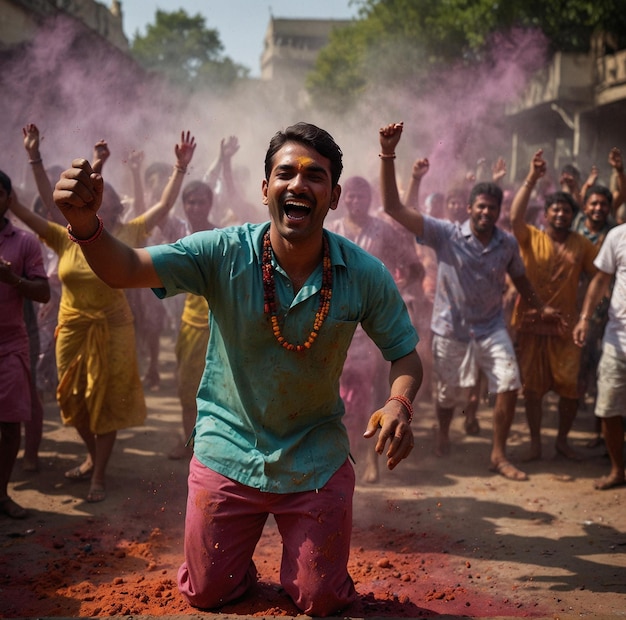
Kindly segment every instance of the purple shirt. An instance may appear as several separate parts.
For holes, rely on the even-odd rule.
[[[2,369],[0,376],[0,421],[16,422],[30,419],[29,344],[23,314],[23,306],[24,298],[16,287],[0,281],[0,365]],[[17,275],[26,279],[46,278],[40,243],[35,235],[13,226],[11,222],[5,219],[5,226],[0,232],[0,256],[6,261],[11,263],[11,268]]]
[[[461,224],[424,216],[424,235],[417,239],[418,243],[432,247],[436,252],[438,263],[437,284],[431,326],[432,331],[439,335],[466,342],[473,338],[482,338],[506,326],[502,306],[502,300],[506,273],[513,279],[525,275],[525,268],[520,255],[518,243],[514,237],[496,227],[488,245],[484,246],[472,233],[469,220]]]
[[[36,236],[29,232],[15,227],[9,220],[5,220],[5,226],[0,232],[0,256],[6,261],[11,263],[11,268],[18,276],[26,279],[47,278],[42,256],[41,246]],[[23,297],[18,288],[5,283],[0,282],[0,343],[0,348],[4,352],[7,343],[26,335],[26,331],[23,317]]]

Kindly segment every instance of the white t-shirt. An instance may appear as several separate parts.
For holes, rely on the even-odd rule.
[[[603,343],[614,347],[618,356],[626,358],[626,224],[622,224],[609,231],[594,262],[595,266],[603,272],[616,275],[609,309],[609,320],[604,334]]]

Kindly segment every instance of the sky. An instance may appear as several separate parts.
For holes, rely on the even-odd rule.
[[[168,12],[173,12],[181,8],[193,16],[200,14],[204,17],[207,28],[217,30],[224,48],[223,53],[236,62],[249,68],[251,77],[260,77],[260,57],[263,50],[263,40],[271,15],[276,18],[348,19],[357,16],[358,7],[351,4],[350,0],[321,0],[309,1],[285,0],[122,0],[123,22],[124,31],[130,42],[136,33],[145,34],[147,25],[155,22],[156,9]]]

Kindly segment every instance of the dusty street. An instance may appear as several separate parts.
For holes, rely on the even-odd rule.
[[[573,443],[587,458],[578,464],[554,455],[555,413],[552,407],[545,419],[544,461],[520,464],[528,442],[523,412],[519,404],[510,449],[512,459],[530,474],[529,482],[511,482],[487,471],[491,432],[489,407],[480,406],[481,435],[466,437],[460,415],[454,419],[452,453],[446,460],[433,456],[433,408],[421,405],[415,421],[416,450],[395,472],[384,471],[377,485],[358,485],[355,497],[355,525],[350,568],[361,598],[343,614],[354,617],[428,617],[440,615],[478,617],[626,617],[626,487],[600,492],[593,489],[592,480],[609,471],[603,448],[585,448],[593,427],[591,412],[580,412],[573,435]],[[29,519],[17,522],[0,516],[0,614],[1,618],[61,616],[198,616],[182,599],[176,589],[176,573],[182,558],[183,519],[186,490],[186,462],[166,459],[179,427],[179,410],[174,387],[172,345],[166,338],[162,361],[162,390],[147,393],[149,412],[146,426],[120,433],[109,470],[108,499],[96,505],[84,502],[89,483],[65,481],[63,471],[79,463],[83,452],[73,429],[61,428],[55,403],[47,401],[40,473],[23,473],[18,460],[11,487],[12,496],[30,511]],[[219,610],[221,615],[295,616],[298,612],[279,587],[280,538],[271,519],[254,557],[261,577],[259,588],[242,601]]]

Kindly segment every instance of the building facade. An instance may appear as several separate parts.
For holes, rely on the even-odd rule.
[[[121,51],[128,52],[129,44],[122,29],[123,19],[121,3],[117,0],[113,0],[109,6],[93,0],[0,0],[0,49],[7,49],[27,42],[33,39],[37,30],[45,20],[59,15],[63,15],[76,19]]]

